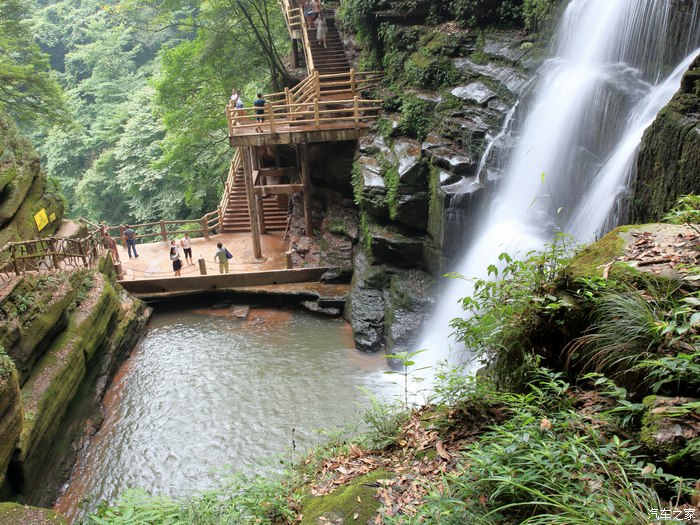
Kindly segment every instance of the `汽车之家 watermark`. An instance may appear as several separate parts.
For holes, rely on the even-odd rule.
[[[681,509],[665,508],[657,509],[653,508],[648,511],[651,518],[655,520],[668,521],[680,521],[678,522],[694,520],[696,516],[696,509],[688,508]]]

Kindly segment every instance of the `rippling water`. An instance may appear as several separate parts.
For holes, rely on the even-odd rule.
[[[153,320],[147,336],[118,375],[105,399],[107,416],[84,461],[77,465],[68,490],[55,509],[74,517],[79,500],[113,500],[124,488],[135,487],[178,497],[216,486],[222,471],[262,469],[281,454],[289,459],[293,438],[298,451],[324,441],[318,429],[338,427],[355,422],[366,397],[358,387],[363,387],[381,397],[389,396],[393,386],[385,379],[386,361],[382,354],[364,354],[354,349],[351,331],[344,321],[321,318],[300,311],[252,310],[248,320],[242,321],[210,311],[197,311],[158,313]]]

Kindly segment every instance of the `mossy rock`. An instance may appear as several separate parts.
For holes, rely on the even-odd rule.
[[[380,507],[380,503],[375,497],[378,480],[391,477],[384,469],[377,469],[365,475],[355,478],[349,483],[339,487],[330,494],[318,497],[307,496],[302,499],[302,512],[303,518],[300,525],[318,525],[339,523],[364,525],[372,522]]]
[[[35,474],[42,469],[44,460],[59,429],[60,423],[85,374],[85,357],[80,336],[71,330],[67,330],[56,340],[52,346],[42,357],[34,368],[29,379],[22,388],[22,396],[24,400],[24,422],[19,444],[13,461],[22,474],[21,479],[30,485]],[[20,487],[20,491],[24,492],[26,487]]]
[[[67,311],[77,292],[75,283],[83,280],[85,273],[77,272],[67,277],[67,274],[43,275],[39,277],[25,277],[22,281],[2,303],[2,309],[6,316],[5,322],[0,325],[0,344],[8,349],[8,354],[14,361],[18,371],[20,384],[24,384],[29,375],[34,364],[51,342],[66,327],[68,320]]]
[[[643,398],[644,412],[640,434],[640,441],[652,454],[660,459],[673,463],[671,457],[680,453],[688,444],[692,440],[698,440],[700,436],[695,422],[700,413],[700,408],[697,407],[698,399],[678,397],[673,398],[653,395]],[[700,467],[700,458],[695,458],[695,467]],[[686,457],[683,461],[691,461],[693,457]]]
[[[35,179],[39,174],[38,165],[36,170],[32,170],[25,168],[12,168],[2,171],[6,172],[1,176],[4,179],[11,175],[11,179],[2,189],[2,195],[3,199],[0,205],[0,225],[3,225],[10,221],[20,207]]]
[[[10,242],[17,242],[23,240],[53,235],[60,224],[60,220],[63,215],[64,204],[59,194],[54,190],[47,187],[46,177],[43,175],[35,177],[26,196],[12,218],[0,231],[0,247]],[[33,216],[44,208],[48,216],[55,215],[56,219],[52,221],[39,232]],[[8,262],[5,260],[0,260],[0,262]]]
[[[0,505],[0,525],[69,525],[67,518],[49,509],[27,506],[16,503],[8,502],[2,502]]]
[[[5,483],[5,474],[21,432],[22,426],[22,416],[20,392],[15,365],[0,346],[0,487]]]
[[[117,293],[104,275],[100,274],[94,274],[85,279],[83,288],[88,290],[86,295],[80,299],[91,307],[77,310],[74,321],[81,335],[86,364],[92,359],[98,349],[104,344],[107,337],[108,328],[119,311],[119,299]]]
[[[607,274],[608,278],[623,282],[634,282],[640,279],[647,281],[652,280],[660,282],[678,281],[682,277],[670,265],[663,263],[656,265],[637,266],[635,260],[620,260],[623,256],[634,259],[633,255],[627,253],[629,248],[637,242],[639,234],[651,234],[655,243],[661,246],[674,244],[678,235],[687,228],[682,225],[676,225],[657,223],[652,224],[630,225],[619,227],[610,232],[597,242],[591,244],[575,256],[563,273],[569,280],[602,278]]]

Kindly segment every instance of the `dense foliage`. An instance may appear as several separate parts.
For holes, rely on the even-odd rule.
[[[58,179],[68,200],[70,214],[113,224],[183,218],[197,218],[216,207],[231,156],[224,109],[233,85],[243,91],[249,104],[256,91],[282,85],[288,80],[280,59],[288,38],[277,2],[178,0],[169,1],[137,0],[11,0],[0,5],[0,17],[4,66],[0,70],[20,79],[14,84],[2,82],[6,95],[0,102],[14,117],[36,121],[27,127],[42,157],[49,176]]]

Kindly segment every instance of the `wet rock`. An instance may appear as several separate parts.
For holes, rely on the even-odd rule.
[[[421,156],[421,145],[416,141],[409,139],[400,139],[395,142],[393,146],[394,155],[397,161],[397,167],[400,183],[414,186],[419,185],[421,174],[420,166]]]
[[[353,277],[351,298],[346,308],[345,316],[352,325],[356,348],[365,351],[378,351],[384,346],[384,298],[382,292],[384,277],[381,267],[373,266],[368,258],[359,250],[354,259],[355,271]]]
[[[390,274],[389,287],[385,292],[386,316],[386,337],[387,351],[391,352],[412,349],[426,319],[436,302],[435,293],[435,280],[429,273],[415,269],[392,269]]]
[[[430,153],[435,164],[440,167],[458,175],[463,175],[472,174],[476,166],[475,162],[472,158],[461,154],[449,148],[444,147],[433,149]]]
[[[438,92],[432,91],[418,91],[414,93],[416,97],[422,100],[436,104],[442,103],[443,97]]]
[[[374,256],[381,260],[393,263],[402,266],[416,266],[421,267],[423,259],[423,240],[421,236],[408,236],[398,231],[398,229],[373,225],[370,226],[371,234],[371,251]]]
[[[442,190],[447,193],[456,194],[469,194],[474,193],[482,189],[483,187],[477,177],[462,177],[457,181],[448,185],[443,185]]]
[[[247,319],[250,312],[250,306],[246,305],[235,305],[230,308],[229,315],[230,316],[237,319]]]
[[[474,82],[466,86],[459,86],[451,90],[451,94],[464,100],[483,106],[490,100],[496,97],[496,93],[481,82]]]
[[[337,317],[341,315],[342,311],[340,308],[334,307],[324,307],[319,305],[318,301],[304,301],[300,303],[305,309],[313,313],[319,314],[331,317]]]
[[[457,69],[465,75],[471,77],[485,77],[495,82],[515,96],[519,95],[522,91],[528,80],[526,76],[513,67],[511,67],[489,63],[484,65],[476,63],[467,57],[454,60],[454,64]]]
[[[384,179],[382,176],[383,170],[376,158],[370,157],[359,157],[358,162],[360,167],[362,179],[362,189],[361,196],[364,211],[376,217],[381,218],[387,215],[386,197],[387,191]]]
[[[397,196],[397,203],[395,220],[401,224],[407,227],[415,230],[426,231],[428,219],[429,199],[429,194],[426,192],[415,192],[417,193],[401,194]]]
[[[387,153],[389,149],[384,138],[381,135],[375,134],[366,135],[361,138],[359,142],[359,152],[370,155],[382,152]],[[395,122],[396,126],[395,127],[399,125]]]
[[[531,49],[531,44],[524,39],[516,36],[513,32],[509,33],[492,33],[487,36],[483,48],[483,53],[510,63],[515,64],[523,60]]]
[[[439,147],[446,146],[451,143],[444,137],[435,133],[430,132],[424,141],[421,146],[423,151],[425,151]]]
[[[454,173],[445,170],[441,170],[438,175],[439,184],[442,186],[449,185],[453,184],[462,179],[462,177]]]

